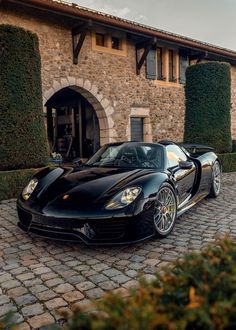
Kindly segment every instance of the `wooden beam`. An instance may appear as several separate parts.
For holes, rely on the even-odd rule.
[[[79,54],[81,49],[87,33],[87,31],[83,31],[80,35],[78,42],[76,42],[77,37],[75,36],[73,36],[73,64],[78,64],[78,60]]]
[[[136,72],[138,76],[140,73],[141,68],[149,52],[152,47],[152,44],[149,44],[144,50],[144,51],[139,61],[138,59],[138,55],[137,51],[138,51],[136,48]]]
[[[88,21],[82,24],[77,26],[72,29],[72,35],[77,35],[84,31],[85,30],[87,30],[91,28],[93,24],[92,21],[93,20],[88,20]]]
[[[83,45],[84,41],[88,31],[91,29],[92,25],[92,21],[90,19],[89,21],[79,26],[72,29],[72,35],[73,53],[73,64],[78,64],[78,60],[79,54]],[[79,34],[79,38],[78,36]]]
[[[139,75],[140,73],[141,68],[145,61],[149,52],[153,46],[156,46],[156,42],[157,42],[156,38],[154,38],[148,41],[145,41],[136,45],[136,74]],[[144,50],[140,59],[138,57],[138,50],[142,49],[143,47],[144,49]]]

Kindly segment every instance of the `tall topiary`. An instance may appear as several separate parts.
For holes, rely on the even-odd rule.
[[[184,142],[189,143],[196,143],[207,144],[214,147],[217,152],[231,152],[232,147],[231,132],[231,119],[230,115],[231,99],[231,84],[230,65],[226,63],[214,62],[209,62],[207,63],[198,64],[188,67],[186,74],[186,87],[185,91],[186,95],[186,110],[185,121]]]
[[[46,163],[48,154],[46,134],[42,114],[42,98],[41,75],[41,64],[37,36],[21,28],[15,27],[8,25],[0,25],[0,170],[36,167],[42,166]]]

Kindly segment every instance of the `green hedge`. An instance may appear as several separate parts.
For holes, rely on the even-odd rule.
[[[186,72],[186,87],[185,91],[186,97],[186,113],[185,120],[184,143],[197,143],[206,144],[212,146],[220,153],[227,152],[231,152],[232,148],[231,133],[231,119],[230,115],[231,99],[231,84],[230,65],[226,63],[214,62],[193,65],[188,68]]]
[[[218,154],[219,159],[222,165],[223,172],[236,172],[236,152],[232,153],[230,153]]]
[[[42,166],[47,162],[48,152],[46,134],[42,114],[41,66],[37,35],[20,28],[8,25],[0,25],[0,109],[0,170],[6,170],[24,168],[38,167]]]
[[[32,175],[38,171],[40,170],[38,169],[25,169],[21,170],[5,171],[0,171],[0,201],[13,198],[17,198],[21,191],[24,187]]]

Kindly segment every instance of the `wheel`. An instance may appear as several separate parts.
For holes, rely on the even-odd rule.
[[[213,163],[212,176],[212,182],[210,191],[209,196],[210,197],[216,198],[219,195],[221,186],[221,167],[219,161],[216,160],[214,164]]]
[[[166,183],[161,186],[161,187],[158,193],[157,194],[155,203],[154,208],[153,220],[154,228],[157,238],[158,237],[162,238],[167,236],[172,230],[175,224],[176,219],[177,207],[176,196],[174,191],[171,185],[167,183]]]

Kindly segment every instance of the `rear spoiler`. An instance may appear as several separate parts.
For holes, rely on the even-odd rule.
[[[182,144],[180,145],[189,151],[189,152],[194,153],[201,152],[214,151],[214,148],[212,147],[206,146],[208,145],[198,144]]]

